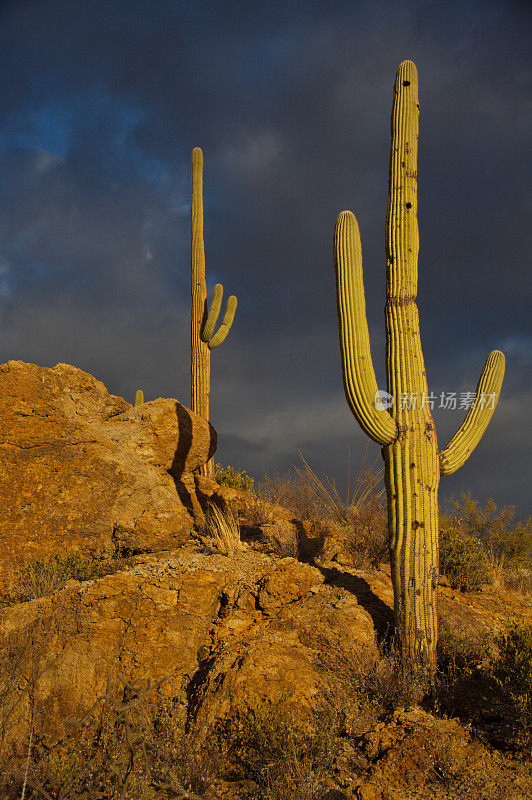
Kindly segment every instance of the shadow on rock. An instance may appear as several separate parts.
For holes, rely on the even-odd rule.
[[[387,640],[393,636],[394,630],[394,611],[374,593],[366,580],[347,572],[343,572],[336,568],[328,568],[314,564],[324,576],[327,584],[348,590],[355,595],[358,603],[371,616],[379,643]]]
[[[187,470],[187,460],[190,461],[191,450],[193,446],[193,420],[187,408],[177,401],[175,407],[178,424],[179,433],[177,446],[171,467],[168,471],[175,483],[180,500],[193,518],[197,519],[200,508],[195,492],[194,482],[190,474],[188,482],[184,480],[184,472],[188,477],[190,466]],[[209,424],[209,445],[204,464],[210,459],[216,450],[216,433],[213,427]],[[198,468],[202,464],[196,462]]]

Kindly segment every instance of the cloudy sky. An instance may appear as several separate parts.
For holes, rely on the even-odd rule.
[[[205,160],[205,238],[209,290],[218,281],[239,299],[237,317],[227,340],[212,356],[211,418],[219,437],[218,461],[243,468],[256,477],[298,464],[300,450],[316,471],[345,486],[348,452],[356,468],[367,443],[347,406],[342,389],[331,242],[335,218],[344,207],[355,211],[361,228],[369,327],[378,382],[385,389],[383,306],[385,287],[384,229],[386,209],[390,110],[395,71],[400,60],[413,59],[419,69],[421,114],[419,168],[420,273],[418,302],[429,386],[434,393],[474,391],[484,359],[492,348],[503,349],[508,360],[501,402],[480,445],[460,472],[441,481],[441,497],[469,489],[476,497],[517,504],[521,514],[530,513],[531,383],[532,337],[530,327],[532,72],[530,7],[526,2],[402,0],[313,0],[183,2],[168,0],[4,0],[0,7],[0,363],[15,358],[50,367],[63,360],[102,379],[110,390],[131,400],[141,386],[147,399],[170,396],[190,405],[190,151],[201,145]],[[465,412],[434,409],[441,448],[449,441]]]

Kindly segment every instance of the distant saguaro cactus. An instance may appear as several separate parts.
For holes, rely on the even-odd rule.
[[[481,374],[474,401],[457,433],[443,451],[439,452],[428,391],[416,305],[419,237],[417,218],[418,79],[415,64],[406,60],[399,65],[395,82],[391,126],[392,130],[386,234],[387,284],[385,313],[388,402],[384,406],[378,390],[371,358],[365,307],[360,236],[356,219],[350,211],[343,211],[337,219],[334,244],[340,341],[345,393],[350,408],[365,433],[382,446],[388,506],[388,519],[396,627],[405,661],[432,683],[436,664],[437,619],[436,598],[438,571],[438,488],[440,475],[451,474],[463,464],[479,441],[489,422],[498,399],[504,374],[505,356],[497,349],[489,355]]]
[[[144,403],[144,399],[143,390],[139,389],[136,392],[134,406],[136,407],[141,405]]]
[[[192,150],[192,185],[191,230],[192,235],[191,252],[192,282],[191,343],[191,388],[192,410],[209,421],[210,367],[210,350],[221,345],[228,333],[233,321],[237,305],[237,298],[232,295],[228,298],[223,321],[215,334],[214,330],[221,308],[224,287],[218,283],[214,288],[213,299],[210,310],[208,310],[205,271],[205,256],[203,230],[203,154],[201,148],[197,147]],[[212,457],[200,470],[201,474],[214,480],[214,461]]]

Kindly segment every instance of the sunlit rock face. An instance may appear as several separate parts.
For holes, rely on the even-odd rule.
[[[102,382],[74,367],[62,363],[51,369],[12,360],[0,368],[0,586],[9,591],[14,571],[33,556],[78,551],[86,554],[108,556],[118,548],[134,552],[170,549],[184,542],[192,531],[196,515],[202,515],[194,491],[193,470],[205,463],[215,449],[216,434],[210,425],[174,399],[158,399],[135,408],[123,399],[110,394]]]

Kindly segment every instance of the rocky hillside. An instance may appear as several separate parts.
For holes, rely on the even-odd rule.
[[[484,728],[476,731],[443,713],[441,698],[417,704],[414,689],[402,682],[388,644],[393,634],[393,596],[387,565],[371,571],[356,570],[333,526],[324,526],[318,536],[314,526],[243,492],[223,488],[195,476],[193,471],[214,453],[215,431],[176,400],[156,400],[137,407],[109,394],[101,382],[67,364],[47,369],[17,361],[0,366],[0,496],[0,592],[1,596],[0,757],[6,775],[2,790],[6,798],[25,796],[37,798],[172,797],[297,799],[526,798],[532,791],[525,755],[502,752],[488,726],[497,723],[497,708],[484,708]],[[481,660],[490,654],[472,647],[515,622],[532,623],[531,598],[487,589],[470,595],[454,591],[443,580],[440,590],[441,621],[457,652],[471,654],[459,677],[466,691],[487,692]],[[243,539],[229,555],[213,541],[208,504],[241,516]],[[35,591],[41,569],[81,563],[87,572],[45,591]],[[448,675],[449,697],[458,688]]]

